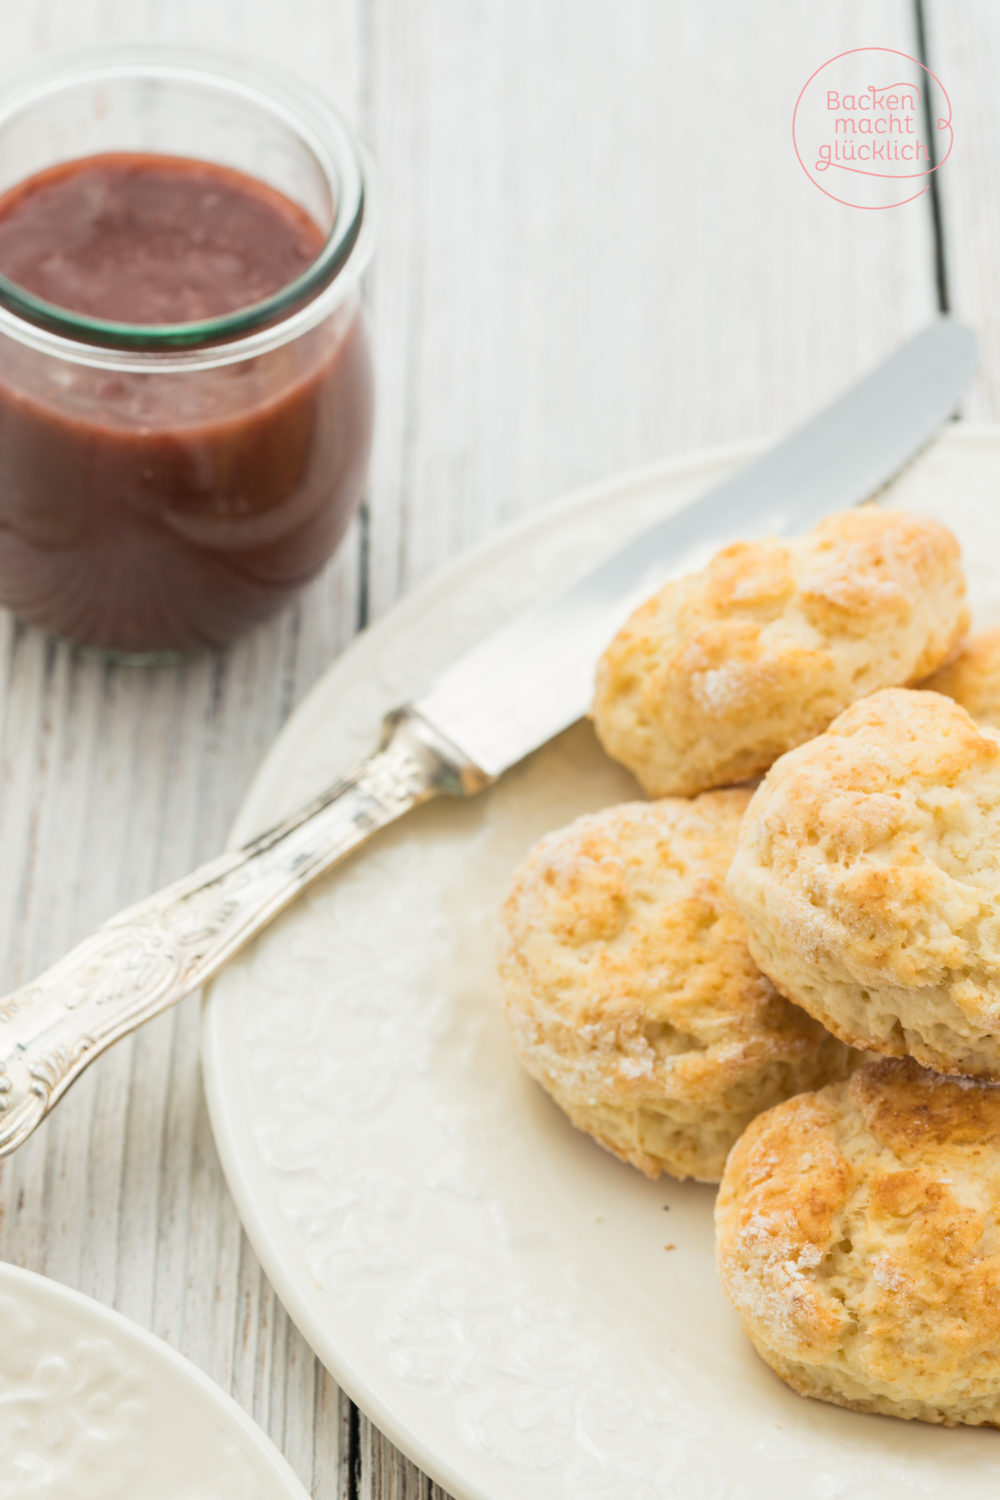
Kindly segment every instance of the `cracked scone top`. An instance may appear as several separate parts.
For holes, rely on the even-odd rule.
[[[909,1055],[941,1072],[1000,1078],[1000,731],[978,726],[958,704],[934,692],[890,689],[852,706],[821,736],[780,758],[754,795],[739,835],[727,885],[746,922],[751,954],[780,991],[848,1043],[888,1055]]]
[[[859,1068],[849,1080],[791,1099],[753,1121],[728,1159],[716,1206],[716,1254],[723,1285],[760,1356],[796,1391],[854,1409],[947,1424],[1000,1425],[1000,1088],[968,1080],[951,1080],[922,1069],[911,1060],[883,1059]]]
[[[969,625],[959,547],[950,530],[932,519],[867,506],[829,517],[804,538],[741,543],[722,550],[704,570],[668,584],[634,613],[600,658],[592,713],[598,736],[608,753],[628,767],[651,795],[685,794],[749,779],[765,771],[780,754],[822,732],[848,704],[880,688],[913,683],[931,673],[954,652]]]
[[[807,1016],[780,997],[751,961],[741,921],[723,886],[749,792],[733,790],[706,794],[690,802],[678,799],[620,805],[583,818],[539,841],[518,870],[505,905],[501,969],[513,1042],[523,1065],[577,1125],[615,1154],[647,1172],[718,1181],[728,1151],[750,1118],[790,1094],[844,1075],[851,1054]]]

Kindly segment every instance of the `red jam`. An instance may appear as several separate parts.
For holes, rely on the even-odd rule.
[[[329,558],[357,507],[365,480],[372,426],[372,367],[356,295],[313,328],[261,354],[203,368],[157,369],[157,355],[147,356],[143,368],[118,370],[66,360],[0,334],[0,600],[26,619],[81,643],[136,653],[223,643],[277,610]],[[30,178],[0,197],[0,272],[29,292],[69,312],[125,324],[164,325],[213,319],[248,307],[279,291],[307,269],[324,245],[324,235],[303,209],[264,183],[228,168],[183,158],[118,153],[71,161]]]

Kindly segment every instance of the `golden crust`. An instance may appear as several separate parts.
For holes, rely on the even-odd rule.
[[[979,634],[966,641],[956,659],[934,674],[921,685],[926,689],[936,691],[954,699],[980,724],[1000,729],[1000,627]]]
[[[946,1424],[1000,1424],[1000,1089],[969,1080],[953,1081],[922,1069],[912,1060],[881,1060],[858,1069],[849,1080],[785,1102],[753,1121],[729,1157],[716,1205],[716,1250],[723,1284],[757,1350],[782,1378],[799,1391],[847,1407]]]
[[[522,1063],[582,1130],[653,1177],[661,1171],[717,1181],[732,1143],[752,1116],[791,1093],[845,1074],[850,1054],[804,1014],[781,998],[750,960],[742,924],[723,886],[749,792],[733,789],[686,800],[625,804],[579,820],[539,842],[517,872],[505,905],[501,969],[512,1036]]]
[[[780,759],[755,794],[742,827],[727,886],[746,922],[751,953],[779,990],[845,1041],[887,1055],[909,1055],[940,1071],[1000,1078],[1000,765],[1000,732],[978,727],[959,705],[935,693],[892,688],[854,705],[832,724],[828,732]]]
[[[753,778],[767,769],[782,753],[822,732],[848,704],[878,689],[920,681],[952,655],[969,625],[959,547],[953,535],[937,521],[869,506],[827,518],[806,538],[739,543],[720,552],[705,570],[671,583],[639,608],[607,648],[598,666],[592,718],[607,753],[627,766],[651,795],[688,794]]]

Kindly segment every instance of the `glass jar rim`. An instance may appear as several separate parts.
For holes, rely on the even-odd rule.
[[[358,283],[370,260],[374,242],[374,186],[371,160],[338,110],[306,84],[278,72],[200,51],[162,47],[112,47],[63,55],[44,69],[20,80],[0,98],[0,133],[24,109],[77,83],[141,76],[215,86],[270,113],[298,136],[308,148],[329,183],[335,206],[334,222],[319,254],[297,278],[260,302],[211,319],[168,325],[127,324],[81,315],[39,298],[0,273],[0,332],[38,351],[77,363],[118,370],[203,368],[251,358],[296,338],[326,318]]]

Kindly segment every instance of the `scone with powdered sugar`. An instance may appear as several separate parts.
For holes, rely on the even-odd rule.
[[[606,752],[629,768],[651,795],[689,794],[758,777],[783,753],[822,732],[852,702],[884,687],[913,684],[934,671],[954,653],[969,625],[959,547],[950,531],[935,520],[870,506],[829,517],[804,538],[740,543],[721,551],[706,569],[671,583],[640,607],[608,647],[599,663],[592,716]]]
[[[505,907],[501,967],[511,1032],[521,1062],[576,1124],[615,1154],[646,1172],[718,1181],[729,1149],[753,1116],[789,1095],[845,1075],[852,1057],[848,1050],[777,993],[750,958],[743,923],[723,886],[749,793],[735,789],[684,799],[621,805],[583,818],[541,840],[517,871]]]
[[[753,1121],[729,1157],[716,1205],[716,1256],[724,1287],[757,1351],[785,1382],[801,1393],[857,1410],[944,1424],[1000,1425],[1000,1087],[946,1079],[907,1060],[881,1060],[856,1070],[850,1080],[786,1101]]]

